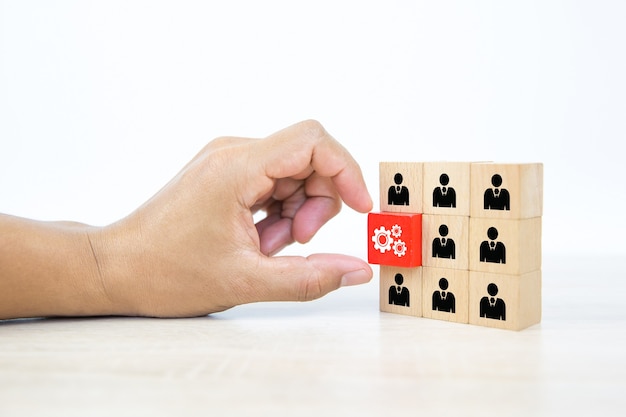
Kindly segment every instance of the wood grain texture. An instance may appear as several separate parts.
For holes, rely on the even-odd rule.
[[[373,416],[404,414],[441,415],[443,403],[446,415],[496,415],[505,410],[516,416],[552,416],[564,413],[570,416],[618,416],[626,409],[626,367],[622,366],[626,347],[623,331],[626,315],[624,267],[614,256],[584,257],[547,253],[544,260],[542,322],[519,332],[379,312],[378,267],[371,284],[341,289],[311,303],[254,303],[210,316],[188,319],[115,318],[53,319],[0,322],[0,416],[94,417],[123,416],[149,417],[226,415],[231,416],[274,416],[291,415],[317,417],[324,415]]]
[[[539,163],[508,164],[492,163],[472,163],[471,168],[471,201],[470,216],[477,218],[522,219],[543,216],[543,164]],[[498,177],[501,181],[495,184]],[[486,208],[488,204],[490,208]]]
[[[422,265],[426,266],[467,270],[469,269],[469,222],[470,218],[466,216],[450,216],[426,214],[422,216]],[[452,254],[452,246],[455,250]]]
[[[419,162],[379,162],[380,209],[382,212],[398,212],[423,213],[422,191],[423,193],[423,163]],[[400,186],[400,192],[396,193],[395,188]],[[398,181],[400,177],[395,177],[400,174],[402,180]]]
[[[462,323],[468,323],[469,305],[469,271],[465,270],[427,267],[423,267],[422,277],[423,287],[423,317],[455,322]],[[455,303],[449,301],[452,296]]]
[[[508,275],[469,271],[469,323],[489,327],[513,330],[521,330],[541,321],[542,303],[541,281],[543,276],[540,270],[520,275]],[[492,308],[488,304],[491,298],[497,304]],[[489,292],[489,287],[495,285],[496,291]],[[498,309],[497,313],[490,314]]]
[[[542,218],[538,217],[522,220],[514,220],[470,218],[469,253],[469,270],[478,271],[517,275],[540,269],[542,260],[541,240]],[[497,251],[491,252],[485,249],[487,245],[493,245],[504,250],[504,259],[497,255]],[[497,239],[490,239],[490,233],[494,228],[497,234]]]
[[[384,312],[421,317],[422,315],[422,267],[410,268],[406,268],[386,266],[380,266],[380,310]],[[399,273],[402,277],[402,282],[396,281],[396,277]]]
[[[423,169],[423,209],[425,214],[457,215],[466,216],[470,215],[470,162],[424,162]]]

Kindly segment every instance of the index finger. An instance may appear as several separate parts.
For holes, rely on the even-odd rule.
[[[373,204],[363,178],[362,172],[358,164],[347,150],[327,132],[319,122],[312,120],[308,120],[288,127],[271,135],[259,143],[259,157],[265,175],[272,179],[277,179],[291,177],[302,179],[307,178],[314,170],[318,175],[331,178],[342,200],[350,207],[360,212],[367,212],[371,210]]]

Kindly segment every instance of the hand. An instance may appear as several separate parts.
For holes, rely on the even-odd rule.
[[[239,304],[261,301],[296,300],[312,300],[340,287],[368,282],[373,272],[367,263],[359,259],[337,254],[316,254],[306,257],[272,256],[294,241],[303,243],[309,241],[323,224],[339,212],[343,201],[358,212],[369,212],[372,206],[359,166],[345,149],[315,121],[305,121],[282,130],[264,139],[220,138],[211,142],[158,193],[128,217],[104,229],[90,229],[89,236],[104,291],[116,314],[158,316],[196,316],[224,310]],[[268,215],[255,225],[252,214],[264,209]]]

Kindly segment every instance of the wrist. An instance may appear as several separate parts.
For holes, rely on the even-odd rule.
[[[0,286],[0,318],[36,317],[51,316],[80,316],[110,314],[113,306],[103,290],[88,235],[96,228],[76,223],[62,222],[41,222],[9,216],[0,216]]]
[[[137,286],[138,279],[142,269],[139,262],[140,257],[135,253],[142,247],[137,240],[132,238],[135,234],[131,232],[126,219],[108,226],[99,228],[90,228],[87,233],[91,254],[93,274],[97,277],[101,293],[106,301],[104,304],[106,311],[101,314],[131,316],[142,315],[140,303],[142,298],[140,290]]]

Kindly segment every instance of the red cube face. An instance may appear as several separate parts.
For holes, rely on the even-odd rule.
[[[422,214],[382,212],[384,213],[368,213],[368,262],[374,264],[403,267],[415,267],[422,265]]]

